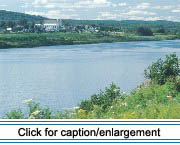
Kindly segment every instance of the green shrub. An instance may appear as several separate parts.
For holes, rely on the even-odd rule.
[[[14,110],[8,113],[5,118],[10,119],[71,119],[72,117],[72,115],[73,111],[71,110],[66,110],[62,112],[58,112],[54,114],[52,114],[52,111],[48,108],[42,108],[39,104],[34,102],[34,101],[30,99],[31,100],[25,100],[24,102],[28,107],[28,113],[27,111],[24,115],[20,109],[18,110]]]
[[[16,110],[11,111],[11,112],[6,115],[6,118],[11,119],[51,119],[52,114],[50,109],[48,108],[41,108],[39,104],[34,102],[35,101],[29,100],[25,100],[25,102],[24,103],[28,105],[28,111],[29,109],[28,113],[24,114],[23,114],[21,110],[16,111]]]
[[[79,108],[83,109],[84,110],[89,110],[87,111],[93,110],[93,105],[91,100],[85,100],[81,101],[81,102],[79,106]]]
[[[113,101],[115,101],[116,98],[120,98],[121,96],[120,90],[116,85],[112,83],[110,87],[111,88],[106,88],[104,92],[102,91],[100,91],[100,93],[96,95],[96,94],[92,96],[91,97],[89,100],[82,101],[80,105],[79,104],[80,109],[87,110],[87,111],[91,111],[94,107],[95,105],[100,106],[104,109],[104,111],[110,106],[112,105]]]
[[[176,88],[176,89],[179,93],[180,91],[180,76],[179,76],[177,78],[176,76],[175,82],[174,80]]]
[[[166,81],[170,79],[176,79],[178,75],[179,77],[180,72],[179,61],[178,56],[177,58],[176,54],[169,54],[171,55],[166,55],[166,59],[164,60],[160,59],[156,62],[154,63],[145,70],[145,76],[146,78],[156,82],[161,85],[164,84],[165,84]]]
[[[180,118],[180,113],[178,110],[174,110],[175,107],[176,109],[180,108],[180,94],[176,89],[175,83],[170,81],[163,84],[165,85],[161,85],[154,83],[149,83],[138,88],[124,98],[113,102],[106,112],[105,112],[103,108],[99,106],[94,106],[93,110],[84,112],[83,110],[76,112],[76,113],[73,117],[77,118],[86,119],[96,119],[94,118],[101,119],[151,119],[159,119],[157,118],[164,119],[176,119]]]
[[[24,117],[23,112],[22,114],[21,110],[15,111],[17,110],[14,110],[10,112],[11,113],[6,114],[6,118],[9,119],[23,119]]]

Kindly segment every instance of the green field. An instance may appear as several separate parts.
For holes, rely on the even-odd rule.
[[[170,40],[179,39],[180,37],[180,36],[176,35],[166,35],[154,34],[154,36],[140,36],[132,34],[123,34],[103,33],[68,33],[58,32],[56,33],[39,33],[41,34],[33,33],[29,33],[17,34],[13,33],[9,34],[0,34],[0,47],[1,49],[6,48],[25,48],[43,46],[60,45],[64,45],[83,44],[104,43],[120,42],[133,41],[143,41],[162,40]]]

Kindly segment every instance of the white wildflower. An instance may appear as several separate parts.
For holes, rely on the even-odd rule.
[[[34,111],[36,112],[31,113],[31,115],[35,116],[39,114],[41,111],[39,110]]]
[[[127,94],[125,93],[127,92],[122,92],[123,95]]]
[[[29,100],[25,100],[24,99],[23,104],[29,104],[33,102],[33,100],[31,99],[27,99]]]
[[[113,90],[115,93],[119,93],[121,91],[119,89],[115,89]]]
[[[172,99],[174,97],[170,96],[167,96],[168,99]]]
[[[127,103],[125,102],[121,104],[126,107],[127,105]]]
[[[28,119],[36,119],[32,114]]]
[[[75,107],[72,109],[76,110],[80,109],[80,107],[76,106],[78,107]]]

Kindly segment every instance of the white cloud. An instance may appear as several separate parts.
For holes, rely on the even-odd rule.
[[[0,7],[6,7],[8,5],[1,4]]]
[[[36,0],[32,3],[36,5],[43,4],[47,4],[56,3],[65,2],[65,0]]]
[[[174,9],[176,10],[172,10],[171,12],[176,13],[180,13],[180,10],[178,9]]]
[[[70,9],[77,8],[91,8],[108,7],[116,7],[116,4],[113,4],[107,0],[81,0],[70,2],[63,0],[35,0],[33,3],[33,7],[36,8],[46,8],[50,9],[59,8],[66,8]]]
[[[107,12],[100,12],[100,16],[98,16],[98,19],[116,19],[120,16],[118,14]]]
[[[119,3],[118,6],[127,6],[127,3]]]
[[[163,7],[161,6],[156,6],[152,7],[152,9],[161,9]]]
[[[100,14],[97,18],[98,20],[102,20],[106,19],[104,20],[114,19],[123,20],[121,19],[128,20],[126,19],[133,20],[143,20],[147,21],[149,20],[153,21],[157,20],[161,20],[162,18],[157,16],[143,15],[138,15],[140,16],[136,15],[132,15],[133,14],[142,13],[142,11],[140,12],[141,11],[135,12],[133,12],[127,13],[128,12],[124,13],[111,13],[107,11],[105,12],[100,12]],[[145,12],[145,14],[148,14],[148,12]],[[130,13],[132,14],[130,15],[129,15]]]
[[[31,7],[31,4],[27,3],[23,4],[25,5],[19,6],[22,8],[26,8]]]
[[[125,19],[150,20],[159,20],[164,19],[177,21],[180,17],[179,18],[178,13],[180,13],[180,4],[176,1],[178,0],[168,0],[168,2],[164,1],[164,3],[162,3],[157,0],[158,1],[152,0],[129,0],[125,1],[121,0],[20,0],[18,1],[23,1],[23,3],[21,3],[23,9],[21,9],[28,12],[26,13],[30,13],[32,14],[45,16],[51,18],[69,18],[74,19],[72,18],[79,19],[114,19],[118,20]],[[11,0],[7,0],[5,1],[9,1]],[[15,0],[13,1],[17,1],[19,0]]]
[[[140,4],[135,8],[140,9],[146,9],[150,8],[150,3],[142,3]]]
[[[43,12],[32,11],[28,11],[24,12],[27,14],[34,15],[39,15],[50,18],[55,19],[72,19],[76,17],[78,17],[78,15],[76,14],[65,14],[60,11],[60,10],[49,10],[51,11]]]
[[[107,0],[94,0],[93,2],[96,4],[103,4],[108,3]]]
[[[47,13],[44,12],[41,12],[31,11],[26,11],[25,13],[27,14],[39,16],[43,16]]]
[[[124,14],[131,15],[156,15],[156,13],[147,11],[135,10],[131,10],[128,12]]]
[[[43,7],[45,8],[50,8],[53,9],[58,7],[54,4],[48,4]]]
[[[170,6],[163,6],[164,11],[165,10],[169,10],[173,8],[175,6],[168,5]]]
[[[152,7],[152,9],[163,10],[169,10],[174,8],[176,6],[171,5],[163,6],[158,6],[160,5]]]
[[[131,16],[127,17],[128,19],[133,20],[139,20],[150,21],[163,20],[165,20],[172,21],[176,18],[172,16],[160,16],[150,17],[136,16]]]

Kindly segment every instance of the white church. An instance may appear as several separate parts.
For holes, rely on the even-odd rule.
[[[37,24],[34,26],[43,27],[46,32],[54,32],[59,30],[63,27],[62,20],[58,19],[55,20],[55,19],[51,20],[44,20],[42,24]]]

